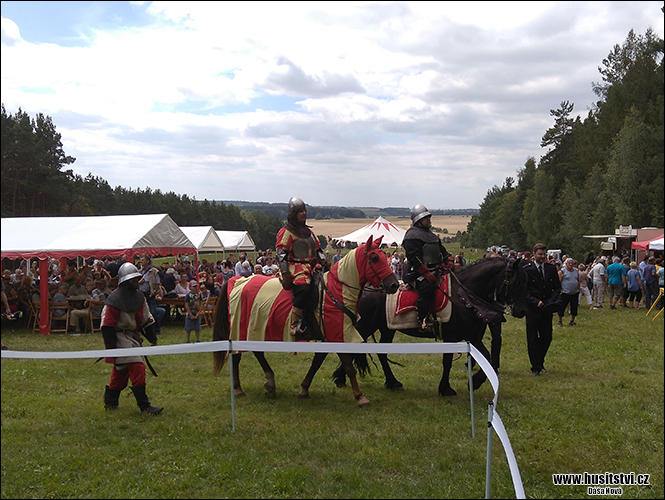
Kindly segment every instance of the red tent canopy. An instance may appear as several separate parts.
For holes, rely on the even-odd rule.
[[[656,240],[664,238],[664,234],[662,234],[652,239],[641,241],[636,241],[631,243],[631,249],[636,250],[648,251],[649,249],[649,243]]]

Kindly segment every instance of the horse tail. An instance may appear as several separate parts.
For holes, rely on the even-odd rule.
[[[228,297],[227,293],[228,281],[222,285],[214,314],[213,341],[229,340],[230,336]],[[216,350],[213,354],[213,375],[218,375],[223,367],[225,362],[226,352]]]
[[[351,356],[354,367],[359,375],[364,377],[372,372],[367,358],[367,354],[363,353],[352,353]],[[347,375],[342,364],[341,363],[333,373],[332,380],[338,388],[345,387]]]

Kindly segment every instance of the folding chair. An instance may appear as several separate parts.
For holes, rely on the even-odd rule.
[[[40,303],[31,302],[31,306],[32,322],[33,320],[32,327],[32,333],[39,333],[40,317],[41,307]],[[30,324],[27,325],[30,326]]]
[[[51,333],[68,333],[69,328],[70,316],[70,307],[68,303],[52,303],[49,308],[50,310],[50,315]],[[66,315],[59,317],[54,315],[55,311],[59,311],[64,310]],[[64,322],[64,326],[57,327],[57,325],[62,325]]]
[[[91,333],[101,332],[101,313],[104,306],[104,302],[102,300],[100,305],[93,303],[90,304],[89,313],[89,321],[88,321]],[[95,322],[96,320],[99,326],[95,328]],[[95,310],[100,312],[98,314],[95,313]]]
[[[204,305],[202,316],[206,326],[213,327],[214,321],[213,317],[216,305],[217,299],[218,297],[214,295],[210,295],[207,299]]]

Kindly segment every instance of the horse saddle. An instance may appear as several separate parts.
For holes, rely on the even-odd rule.
[[[412,286],[402,284],[396,294],[387,295],[386,304],[386,315],[388,327],[394,330],[420,328],[418,321],[416,302],[419,294]],[[449,321],[452,313],[452,306],[449,299],[450,281],[450,274],[448,273],[439,278],[439,288],[437,291],[435,299],[436,313],[436,318],[439,323],[445,323]]]

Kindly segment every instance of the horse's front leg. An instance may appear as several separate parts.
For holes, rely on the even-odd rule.
[[[474,391],[480,387],[487,379],[487,376],[481,367],[472,377],[472,386]],[[489,351],[486,347],[482,341],[482,336],[475,337],[481,340],[472,343],[483,355],[491,364],[491,356]]]
[[[320,368],[323,362],[327,356],[327,353],[315,353],[312,363],[308,372],[301,384],[302,389],[297,396],[299,398],[309,398],[309,388],[312,382],[315,375]]]
[[[438,391],[442,397],[450,396],[454,396],[457,394],[450,385],[449,380],[452,363],[453,358],[452,353],[445,353],[442,360],[443,366],[443,372]]]
[[[358,401],[357,405],[360,408],[370,405],[370,401],[364,396],[359,386],[356,375],[356,371],[353,365],[352,356],[347,353],[338,353],[340,360],[351,383],[354,397]]]
[[[270,396],[276,396],[276,390],[275,375],[272,369],[266,360],[264,352],[256,352],[255,350],[254,354],[259,363],[263,370],[266,380],[264,387]]]
[[[233,378],[234,394],[237,397],[242,397],[247,395],[241,387],[239,373],[239,365],[242,357],[242,353],[236,353],[232,355]]]

